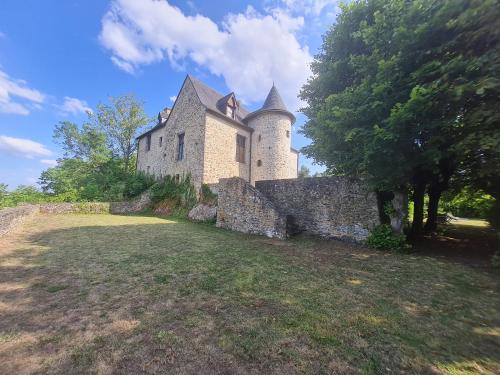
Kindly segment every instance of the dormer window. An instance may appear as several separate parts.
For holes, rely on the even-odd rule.
[[[231,118],[234,119],[235,119],[236,116],[237,102],[234,96],[234,94],[232,94],[227,101],[226,106],[226,115]]]

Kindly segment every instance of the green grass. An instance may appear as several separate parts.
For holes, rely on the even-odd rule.
[[[305,239],[279,241],[221,230],[212,226],[150,216],[61,215],[45,216],[0,243],[0,360],[8,373],[197,373],[356,374],[440,374],[500,374],[500,307],[499,275],[429,257],[378,252],[340,242]]]

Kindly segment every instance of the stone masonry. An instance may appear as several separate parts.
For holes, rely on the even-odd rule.
[[[243,179],[235,177],[236,178],[221,179],[218,187],[219,191],[217,213],[217,227],[224,228],[245,233],[259,234],[282,239],[286,238],[286,219],[278,210],[270,200],[266,198],[263,194]]]
[[[253,233],[280,238],[299,232],[304,232],[328,238],[336,238],[359,242],[366,239],[371,229],[380,223],[376,194],[368,190],[360,181],[341,177],[321,177],[315,178],[262,181],[256,182],[255,188],[240,179],[223,180],[219,185],[219,212],[217,219],[217,226],[248,233]]]

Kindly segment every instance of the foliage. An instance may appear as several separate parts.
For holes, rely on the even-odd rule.
[[[183,176],[178,179],[169,175],[167,175],[153,184],[150,189],[153,203],[157,204],[164,200],[168,201],[171,208],[180,208],[188,210],[195,206],[197,202],[196,192],[191,180],[191,175]]]
[[[313,76],[304,87],[300,96],[308,103],[304,111],[308,120],[301,131],[313,142],[302,150],[306,155],[327,166],[330,173],[363,177],[377,190],[410,189],[414,194],[416,226],[421,225],[423,197],[428,187],[431,200],[428,210],[436,211],[440,193],[446,189],[452,173],[480,182],[491,181],[487,176],[499,175],[500,118],[495,104],[500,91],[499,69],[500,10],[495,0],[447,0],[443,1],[425,0],[410,2],[403,0],[368,0],[344,5],[335,25],[325,36],[322,48],[312,65]],[[486,193],[495,194],[485,188]]]
[[[491,195],[486,194],[480,190],[475,190],[469,187],[466,187],[457,194],[444,194],[440,203],[440,208],[445,212],[451,212],[454,216],[469,218],[486,218],[493,207],[495,200]]]
[[[301,178],[309,177],[311,176],[310,169],[305,166],[306,165],[301,165],[301,166],[298,173],[298,177]]]
[[[143,107],[143,102],[138,101],[133,94],[116,97],[109,97],[110,105],[98,103],[96,112],[90,115],[94,128],[98,131],[104,133],[106,137],[106,143],[112,152],[113,156],[123,159],[124,172],[128,174],[130,166],[130,162],[137,148],[137,144],[135,138],[137,135],[137,131],[153,121],[145,113]]]
[[[407,248],[406,239],[404,235],[400,234],[394,233],[390,225],[386,224],[382,224],[375,227],[371,232],[369,236],[366,241],[367,245],[373,248],[381,250],[390,250],[401,251]]]
[[[493,255],[492,260],[492,266],[495,268],[500,269],[500,251],[498,251]]]
[[[134,174],[126,176],[126,179],[123,194],[124,198],[132,198],[138,196],[151,187],[156,181],[155,177],[147,174],[143,172],[138,172]]]
[[[88,113],[88,120],[80,126],[67,121],[61,122],[55,127],[54,138],[61,146],[64,152],[64,157],[58,161],[58,165],[41,173],[40,184],[44,192],[52,196],[62,196],[73,201],[116,201],[135,197],[151,186],[154,182],[154,177],[135,173],[135,154],[136,146],[135,137],[139,129],[151,121],[144,113],[143,104],[131,95],[127,95],[117,98],[110,98],[111,105],[99,104],[95,113]]]
[[[217,205],[217,203],[218,195],[213,192],[207,184],[202,184],[200,194],[199,202],[208,205],[213,205],[211,206]]]

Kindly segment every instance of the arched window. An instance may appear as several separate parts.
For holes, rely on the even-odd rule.
[[[262,161],[261,160],[257,160],[257,165],[258,167],[262,166]]]

